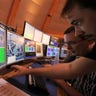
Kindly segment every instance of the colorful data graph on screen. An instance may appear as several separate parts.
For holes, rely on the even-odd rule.
[[[46,56],[49,56],[47,57],[52,56],[53,56],[54,46],[49,45],[47,48],[47,52]]]
[[[5,50],[6,46],[6,34],[4,29],[0,27],[0,66],[5,64],[6,62],[6,48]]]
[[[25,39],[25,57],[27,58],[31,58],[36,56],[36,42],[29,40]]]
[[[0,48],[0,63],[4,63],[5,61],[5,48]]]

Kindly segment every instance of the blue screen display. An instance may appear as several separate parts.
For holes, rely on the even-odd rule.
[[[9,31],[7,31],[7,57],[8,61],[7,59],[7,64],[13,63],[19,61],[24,60],[25,55],[24,54],[24,37],[21,36],[16,34]]]
[[[36,42],[35,41],[27,40],[26,38],[25,43],[25,58],[31,58],[36,56]]]
[[[47,52],[46,56],[49,56],[47,57],[53,56],[53,54],[54,46],[47,46]]]

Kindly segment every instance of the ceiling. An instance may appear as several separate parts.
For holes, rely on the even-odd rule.
[[[24,21],[27,21],[28,22],[33,26],[43,31],[43,32],[55,37],[59,38],[63,38],[63,34],[66,29],[70,26],[66,19],[63,19],[60,15],[63,7],[66,1],[67,0],[0,0],[0,22],[1,22],[13,27],[13,28],[17,28],[17,33],[21,34],[23,33]]]

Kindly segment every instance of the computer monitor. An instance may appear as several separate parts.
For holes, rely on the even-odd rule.
[[[36,57],[42,57],[43,55],[43,47],[42,43],[40,43],[36,42]]]
[[[34,41],[39,42],[41,42],[42,38],[43,32],[37,29],[35,29],[34,37]]]
[[[4,27],[3,26],[1,27],[0,25],[0,68],[7,66],[6,65],[6,31]]]
[[[48,45],[43,44],[43,56],[46,56],[47,46]]]
[[[43,34],[42,39],[42,43],[46,45],[49,45],[50,37],[50,36],[44,33]]]
[[[67,49],[62,47],[60,50],[60,57],[63,58],[67,56]]]
[[[19,61],[24,60],[24,37],[21,36],[11,32],[8,30],[7,31],[7,64],[15,63]]]
[[[48,57],[52,57],[53,55],[54,46],[48,45],[47,47],[47,51],[46,56]]]
[[[23,32],[24,38],[26,38],[32,40],[33,40],[35,29],[35,27],[34,27],[27,22],[25,22],[24,25],[24,32],[23,30],[24,34]]]
[[[58,56],[60,52],[60,48],[59,47],[55,47],[54,45],[53,54],[54,58],[58,53]]]
[[[57,46],[58,46],[58,39],[54,37],[51,37],[50,41],[50,45]]]
[[[34,41],[30,41],[32,40],[25,39],[25,58],[27,59],[28,57],[28,59],[32,58],[36,56],[36,42]]]

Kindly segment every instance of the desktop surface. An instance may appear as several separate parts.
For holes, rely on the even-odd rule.
[[[49,81],[45,79],[44,82],[45,84],[46,82],[45,86],[46,84],[46,89],[48,90],[42,90],[44,89],[37,87],[39,86],[32,86],[34,85],[31,86],[29,85],[28,80],[28,75],[20,76],[11,77],[11,74],[13,73],[14,75],[14,72],[11,72],[10,73],[6,74],[8,73],[5,73],[5,77],[7,81],[11,83],[13,85],[17,87],[25,92],[29,94],[31,94],[31,96],[57,96],[56,93],[57,95],[57,90],[56,92],[57,88],[54,84]],[[34,64],[31,62],[29,65],[27,64],[28,67],[31,63],[32,64],[34,65],[31,66],[36,67],[41,67],[41,65],[37,63],[34,63]],[[12,78],[9,78],[10,77]]]
[[[1,78],[0,81],[0,96],[32,96],[24,92],[18,88],[14,86],[5,80]]]

